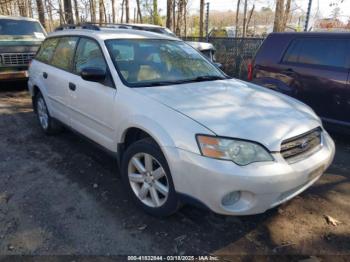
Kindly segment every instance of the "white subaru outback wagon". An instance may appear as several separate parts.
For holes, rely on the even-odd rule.
[[[228,77],[200,53],[181,40],[150,32],[127,29],[104,29],[96,27],[65,29],[53,33],[44,41],[30,67],[29,74],[29,88],[41,128],[47,134],[57,133],[63,125],[75,130],[117,156],[119,160],[122,180],[131,196],[139,206],[153,215],[164,216],[174,213],[182,203],[187,202],[204,206],[217,213],[231,215],[244,215],[261,213],[292,198],[312,185],[323,173],[333,160],[335,149],[332,139],[323,128],[320,120],[309,107],[292,98],[258,86]]]

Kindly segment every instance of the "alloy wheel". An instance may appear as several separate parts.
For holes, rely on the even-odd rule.
[[[169,191],[169,182],[164,169],[160,163],[151,155],[146,153],[136,153],[130,160],[128,166],[128,176],[129,182],[134,193],[141,202],[146,205],[154,208],[161,207],[166,201],[168,197]]]
[[[37,111],[40,123],[42,127],[42,128],[46,130],[48,128],[48,124],[49,118],[47,108],[45,103],[42,97],[39,97],[37,101]]]

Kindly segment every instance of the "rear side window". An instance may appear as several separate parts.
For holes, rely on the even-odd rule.
[[[323,66],[335,67],[342,68],[348,68],[347,54],[346,50],[350,47],[350,40],[346,39],[303,38],[301,39],[294,40],[288,49],[283,60],[285,62],[304,64]]]
[[[49,63],[51,59],[56,47],[59,40],[58,38],[49,38],[43,42],[37,55],[36,54],[36,59],[40,61],[45,63]]]
[[[78,38],[76,37],[61,37],[59,41],[52,59],[51,62],[52,65],[65,70],[70,70],[71,64],[73,59],[75,48]]]

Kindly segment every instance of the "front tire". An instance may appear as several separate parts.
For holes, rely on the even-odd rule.
[[[166,160],[158,145],[151,139],[147,138],[136,142],[128,147],[123,156],[121,168],[122,178],[127,189],[133,199],[143,210],[152,215],[161,217],[168,216],[176,212],[179,206],[179,204],[171,176],[170,170]]]
[[[35,109],[40,126],[44,133],[48,135],[53,135],[58,133],[62,131],[62,127],[56,120],[51,117],[48,111],[46,103],[41,93],[40,92],[36,95],[35,100]]]

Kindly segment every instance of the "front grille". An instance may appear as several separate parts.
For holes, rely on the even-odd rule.
[[[11,66],[24,65],[28,65],[30,61],[35,55],[35,53],[3,53],[2,55],[1,53],[2,60],[2,64],[5,65]]]
[[[283,141],[281,145],[281,153],[285,160],[289,163],[294,163],[302,160],[308,157],[318,151],[322,146],[322,128],[317,128],[313,130],[293,138]]]

